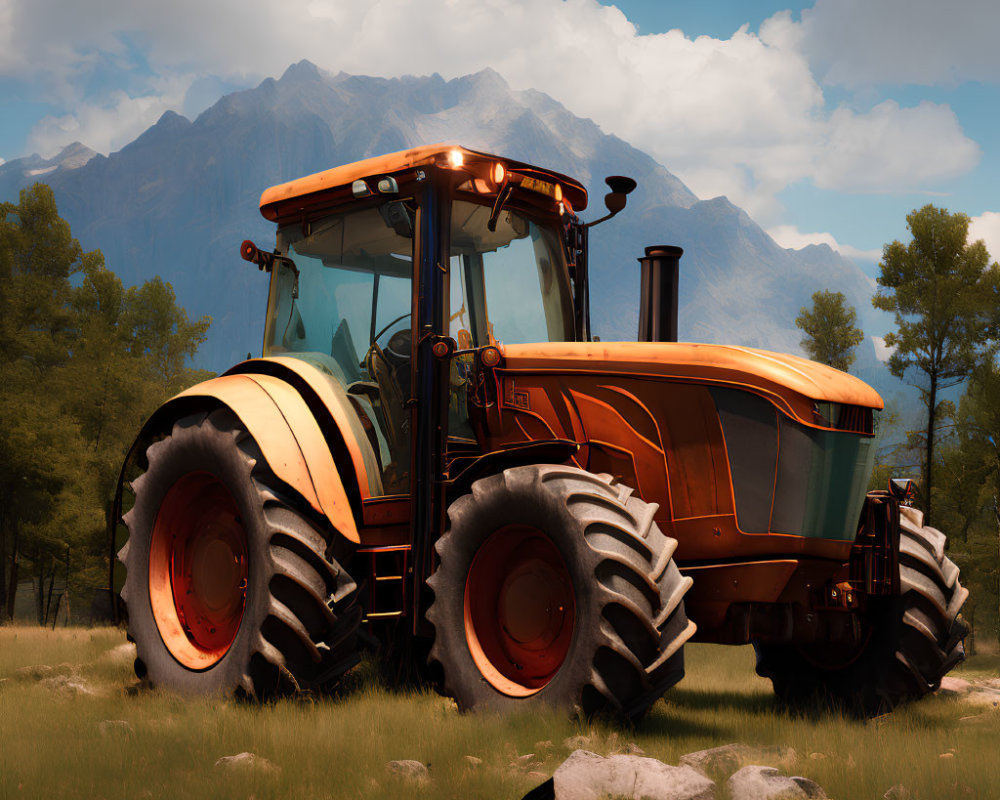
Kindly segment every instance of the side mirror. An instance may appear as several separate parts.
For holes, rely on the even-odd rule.
[[[624,176],[610,176],[604,179],[611,190],[604,198],[609,214],[593,222],[587,223],[585,227],[589,228],[614,216],[626,207],[627,195],[635,189],[637,184],[634,179]]]
[[[635,180],[625,176],[609,176],[604,180],[612,191],[605,196],[605,205],[612,214],[616,214],[626,207],[627,200],[627,196],[636,188],[637,184]]]

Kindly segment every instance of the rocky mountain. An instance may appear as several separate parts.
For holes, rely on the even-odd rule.
[[[0,167],[0,198],[16,200],[19,189],[26,185],[38,181],[49,182],[56,178],[56,172],[63,173],[85,166],[97,153],[79,142],[73,142],[52,158],[46,160],[37,154],[9,162]]]
[[[245,237],[270,246],[274,229],[258,215],[260,191],[270,185],[347,162],[424,143],[450,141],[550,167],[580,179],[593,193],[587,219],[603,215],[604,175],[632,175],[640,183],[623,215],[591,231],[594,329],[604,340],[636,338],[639,276],[637,260],[647,244],[679,244],[686,251],[681,263],[681,338],[689,341],[730,342],[798,353],[800,337],[793,320],[815,289],[843,290],[865,323],[875,319],[869,300],[874,286],[858,267],[824,245],[793,251],[780,248],[747,214],[722,197],[701,201],[678,179],[650,157],[537,91],[514,91],[492,69],[446,82],[440,75],[387,79],[322,72],[307,61],[291,66],[279,80],[267,79],[255,88],[225,96],[193,122],[170,111],[132,143],[106,158],[73,144],[53,159],[22,158],[0,165],[0,198],[15,199],[18,188],[39,179],[53,186],[60,210],[85,248],[102,248],[110,266],[131,284],[158,274],[173,283],[181,303],[194,315],[210,314],[215,321],[200,355],[201,365],[220,371],[260,347],[266,294],[264,277],[238,257],[237,248]],[[869,341],[858,365],[877,367]]]

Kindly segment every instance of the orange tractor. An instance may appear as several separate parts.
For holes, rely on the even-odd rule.
[[[641,260],[640,342],[598,342],[590,332],[587,256],[588,228],[623,210],[634,180],[610,177],[606,217],[584,224],[587,193],[580,183],[556,172],[459,147],[435,145],[357,162],[267,189],[260,212],[278,226],[273,253],[244,241],[241,254],[270,277],[262,359],[252,359],[169,400],[146,423],[122,472],[137,470],[126,544],[118,556],[128,569],[123,591],[139,677],[180,691],[266,695],[327,688],[358,661],[360,646],[374,642],[427,662],[429,676],[464,709],[548,706],[638,718],[683,675],[683,645],[689,641],[756,645],[759,671],[788,703],[821,693],[872,712],[929,692],[963,656],[961,607],[967,595],[944,551],[945,537],[904,502],[905,486],[865,495],[873,460],[873,413],[883,405],[878,393],[850,375],[801,358],[745,348],[676,342],[679,247],[650,247]]]

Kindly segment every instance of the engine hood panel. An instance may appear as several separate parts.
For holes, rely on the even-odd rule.
[[[846,404],[876,409],[885,407],[882,398],[874,389],[856,377],[828,366],[796,356],[739,346],[691,343],[635,342],[571,342],[504,345],[505,369],[512,371],[560,371],[641,375],[752,388],[775,399],[782,398],[785,406],[800,407],[805,400]],[[795,416],[801,416],[802,408],[796,408]]]

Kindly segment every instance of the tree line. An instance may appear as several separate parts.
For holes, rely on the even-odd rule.
[[[884,246],[873,306],[893,314],[895,328],[884,337],[892,352],[887,365],[892,374],[918,389],[923,423],[885,453],[874,471],[871,488],[884,488],[888,476],[909,477],[914,466],[919,472],[917,504],[925,513],[925,521],[949,535],[950,556],[962,569],[963,583],[972,591],[964,613],[970,623],[993,639],[1000,639],[1000,368],[996,359],[1000,343],[1000,266],[991,260],[983,241],[968,242],[969,217],[929,205],[907,215],[910,242],[895,241]],[[820,291],[813,294],[811,308],[802,308],[795,324],[804,332],[803,348],[814,359],[847,371],[854,360],[854,349],[864,337],[856,325],[856,310],[848,306],[842,293]],[[957,403],[946,395],[950,388],[962,391]]]
[[[42,183],[21,191],[19,203],[0,203],[0,621],[12,618],[19,583],[31,580],[39,623],[51,616],[53,584],[76,590],[65,595],[88,605],[93,587],[107,586],[107,521],[114,487],[125,451],[144,420],[166,398],[210,374],[185,366],[206,337],[211,319],[192,320],[177,303],[173,288],[158,277],[127,290],[97,249],[85,253],[58,212],[51,188]],[[79,608],[78,617],[86,618],[88,611]]]

